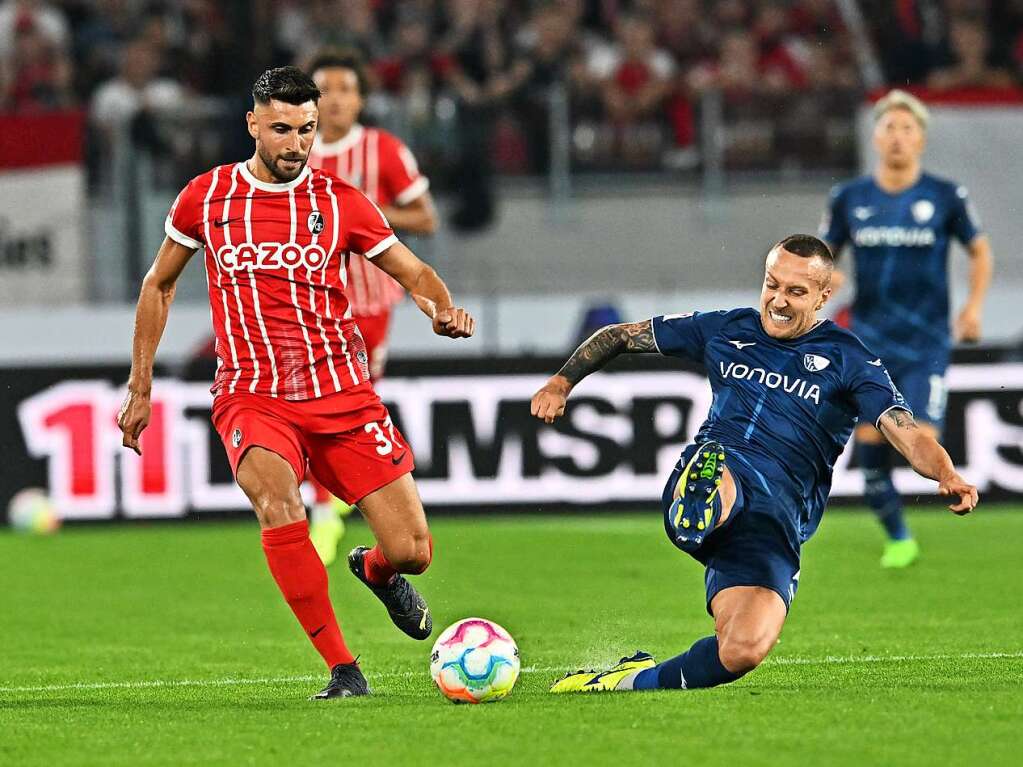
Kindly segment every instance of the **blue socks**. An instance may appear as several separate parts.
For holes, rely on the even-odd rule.
[[[652,668],[640,671],[633,681],[632,686],[633,690],[666,689],[692,689],[712,687],[737,680],[743,674],[734,674],[722,665],[718,653],[718,641],[716,635],[699,639],[687,652],[663,662]]]
[[[857,442],[855,446],[857,460],[864,474],[865,484],[865,497],[870,507],[878,517],[890,540],[904,540],[912,537],[904,520],[901,500],[892,482],[890,463],[890,447],[886,444],[870,444]]]

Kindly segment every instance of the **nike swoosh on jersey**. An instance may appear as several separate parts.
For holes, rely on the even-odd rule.
[[[883,364],[880,358],[877,359],[868,361],[868,365],[869,364],[873,366],[879,367]]]

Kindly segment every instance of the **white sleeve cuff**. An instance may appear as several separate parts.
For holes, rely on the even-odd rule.
[[[168,216],[165,221],[165,232],[168,237],[181,245],[194,249],[200,249],[204,244],[189,237],[175,228],[172,223],[171,218]]]
[[[402,207],[412,202],[424,194],[429,188],[429,181],[427,177],[423,176],[419,176],[412,183],[396,196],[394,201],[396,206]]]
[[[650,321],[651,325],[651,331],[653,343],[658,354],[664,355],[661,351],[656,337],[655,322],[656,317],[652,317]]]
[[[908,413],[912,418],[913,412],[907,405],[892,405],[884,410],[876,419],[874,425],[880,432],[880,426],[879,424],[882,417],[891,410],[900,409]]]
[[[363,254],[365,258],[372,259],[395,244],[399,242],[398,238],[392,234],[379,242],[374,246]]]

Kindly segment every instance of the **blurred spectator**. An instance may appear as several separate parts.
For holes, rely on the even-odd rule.
[[[14,53],[18,29],[30,25],[43,41],[59,51],[66,50],[69,38],[67,21],[62,12],[53,5],[42,0],[4,0],[0,5],[0,60],[5,60]]]
[[[452,224],[458,229],[475,230],[488,225],[494,217],[493,170],[492,141],[500,104],[524,79],[525,73],[521,63],[513,64],[508,32],[509,19],[502,13],[504,6],[497,0],[449,0],[445,5],[449,30],[439,45],[451,57],[445,78],[458,98],[459,155],[453,174],[453,185],[458,194],[458,206],[451,218]]]
[[[278,58],[291,60],[310,50],[329,47],[357,50],[365,60],[371,61],[383,53],[384,45],[378,29],[374,3],[369,0],[293,0],[279,3],[276,13],[275,25],[277,37],[276,42],[283,52]]]
[[[136,25],[135,18],[130,9],[129,0],[95,0],[91,5],[84,20],[74,28],[74,52],[78,70],[75,79],[80,93],[89,95],[99,83],[116,75],[119,53],[122,47],[132,36]]]
[[[74,100],[71,87],[72,71],[71,64],[52,37],[44,34],[35,18],[30,14],[22,14],[15,25],[13,47],[0,67],[3,82],[0,104],[4,110],[11,112],[33,112],[70,107]]]
[[[619,18],[616,24],[616,45],[592,52],[588,65],[592,77],[600,84],[604,106],[611,120],[623,125],[632,123],[659,115],[669,88],[675,66],[669,54],[656,46],[653,25],[647,17],[636,15],[626,15]]]
[[[952,20],[949,27],[949,60],[946,66],[941,67],[932,72],[927,81],[928,87],[938,90],[949,90],[967,88],[1010,88],[1016,83],[1008,70],[992,65],[990,39],[985,26],[976,18],[960,17]]]
[[[738,28],[725,34],[721,41],[719,53],[715,60],[695,68],[691,73],[689,81],[694,92],[702,92],[711,88],[720,89],[728,100],[735,102],[747,100],[761,93],[778,93],[805,86],[807,82],[805,75],[786,57],[761,53],[753,33]]]
[[[550,108],[551,87],[559,85],[566,89],[566,97],[573,78],[578,78],[583,65],[582,44],[577,38],[575,10],[558,3],[546,3],[537,9],[524,33],[520,35],[517,65],[514,71],[518,87],[514,101],[526,139],[529,167],[533,172],[542,173],[548,171],[550,159]]]
[[[676,65],[681,68],[689,68],[712,54],[716,43],[717,34],[708,17],[700,0],[662,0],[658,4],[655,18],[659,45],[672,56]]]
[[[95,92],[90,107],[90,117],[94,124],[105,129],[113,129],[151,111],[168,110],[180,106],[185,96],[185,89],[176,81],[159,75],[159,55],[145,38],[139,38],[130,42],[122,52],[118,76],[102,84]]]

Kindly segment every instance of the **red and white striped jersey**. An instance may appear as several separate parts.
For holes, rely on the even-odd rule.
[[[188,248],[205,248],[205,264],[219,365],[212,391],[215,395],[246,392],[293,400],[317,399],[370,381],[365,344],[353,319],[347,292],[349,254],[354,251],[372,259],[398,241],[381,211],[358,189],[332,174],[306,167],[293,182],[278,184],[256,180],[244,162],[216,167],[192,180],[176,198],[165,223],[166,236]]]
[[[361,190],[380,206],[403,206],[409,204],[429,189],[429,180],[420,173],[415,159],[410,150],[394,135],[384,130],[355,124],[345,136],[335,142],[314,144],[308,161],[310,166],[323,169],[347,180]],[[404,290],[390,276],[353,254],[349,264],[349,295],[355,316],[375,316],[387,312],[404,297]]]

